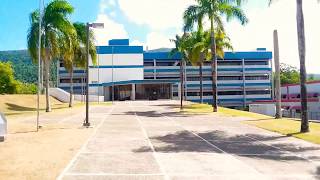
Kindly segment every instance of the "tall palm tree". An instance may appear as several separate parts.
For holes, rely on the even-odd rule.
[[[208,31],[206,31],[202,33],[197,32],[194,39],[195,39],[194,45],[192,51],[192,55],[190,61],[194,64],[198,64],[199,66],[200,87],[200,102],[203,103],[203,71],[203,67],[202,69],[203,64],[207,59],[211,59],[210,42],[210,34],[212,34]],[[224,58],[224,50],[226,49],[233,50],[233,48],[231,44],[230,39],[222,30],[218,30],[215,34],[216,44],[216,55],[221,58]]]
[[[216,48],[215,31],[215,27],[223,28],[222,16],[225,16],[227,19],[227,21],[233,18],[238,19],[242,25],[247,24],[248,20],[246,16],[240,7],[243,0],[195,0],[197,3],[197,5],[192,5],[188,7],[184,15],[186,16],[186,13],[189,13],[189,16],[192,17],[186,25],[185,28],[188,29],[193,29],[193,25],[199,21],[199,19],[203,19],[205,18],[209,19],[210,23],[211,54],[212,54],[211,62],[212,68],[212,75],[213,81],[212,86],[213,98],[213,102],[212,104],[214,112],[217,112],[217,59]]]
[[[181,55],[180,68],[180,91],[181,89],[180,98],[180,109],[183,109],[183,105],[184,89],[184,65],[190,58],[191,53],[190,49],[192,46],[190,35],[186,33],[185,32],[182,36],[176,35],[176,37],[177,38],[169,40],[175,43],[175,48],[171,50],[170,54],[168,55],[172,56],[178,53],[182,54]]]
[[[305,62],[306,51],[305,40],[305,36],[304,17],[302,0],[296,0],[297,9],[296,14],[297,27],[298,37],[298,47],[300,63],[300,87],[301,97],[300,95],[301,101],[301,125],[300,132],[304,133],[310,131],[309,127],[308,112],[307,113],[308,107],[307,103],[308,99],[307,94],[307,89],[306,82],[307,76]],[[277,0],[269,0],[269,5],[275,1]],[[320,2],[320,0],[317,1]]]
[[[70,92],[69,107],[73,107],[73,75],[74,67],[85,68],[87,63],[86,44],[87,38],[86,29],[86,25],[83,23],[76,22],[78,23],[73,23],[73,25],[76,31],[76,36],[72,38],[73,49],[72,50],[72,59],[71,61],[67,59],[63,58],[65,66],[65,67],[68,71],[70,75]],[[94,40],[95,40],[93,31],[91,30],[89,34],[89,53],[91,57],[93,64],[96,64],[97,56],[96,48],[94,44]]]
[[[71,55],[71,50],[70,37],[72,37],[75,32],[74,28],[71,22],[69,20],[67,16],[74,12],[74,8],[65,0],[52,0],[44,9],[41,26],[42,37],[41,40],[41,58],[43,62],[45,69],[45,77],[46,99],[46,112],[50,112],[51,110],[49,95],[49,84],[50,68],[50,64],[52,60],[57,59],[63,56],[67,56]],[[32,12],[30,16],[31,24],[28,34],[27,40],[28,42],[28,49],[31,56],[35,63],[38,56],[37,51],[38,47],[39,31],[39,21],[40,13],[37,9],[36,11]],[[69,47],[69,51],[60,51],[63,49],[68,49]],[[61,54],[65,53],[64,55]]]

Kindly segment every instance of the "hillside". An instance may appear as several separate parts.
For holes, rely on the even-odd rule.
[[[0,51],[0,61],[11,62],[14,70],[15,72],[15,78],[20,81],[30,83],[36,83],[37,81],[37,64],[33,64],[30,56],[27,50],[15,50],[13,51]],[[56,81],[56,63],[52,63],[51,70],[51,80]]]

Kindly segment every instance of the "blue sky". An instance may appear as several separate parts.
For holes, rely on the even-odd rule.
[[[75,8],[75,13],[70,17],[72,21],[91,22],[101,22],[105,23],[105,29],[101,30],[95,30],[97,43],[99,45],[106,45],[108,40],[112,38],[130,38],[132,44],[137,45],[142,45],[151,49],[163,47],[171,47],[174,45],[168,40],[181,32],[182,21],[181,14],[189,5],[194,3],[194,0],[68,0]],[[295,18],[295,1],[291,0],[280,0],[269,7],[266,0],[249,0],[244,6],[245,11],[250,20],[249,24],[243,27],[236,21],[225,23],[226,28],[235,50],[248,51],[254,50],[258,47],[265,47],[269,50],[273,50],[272,39],[272,34],[274,29],[278,29],[279,33],[280,49],[280,55],[283,62],[296,66],[300,65],[299,64],[297,49],[297,40]],[[38,8],[38,0],[1,0],[0,11],[0,50],[7,50],[26,49],[26,38],[29,26],[29,13]],[[320,26],[316,23],[320,14],[320,4],[316,4],[317,0],[309,0],[304,2],[307,48],[307,71],[313,73],[320,73],[320,53],[318,53],[320,45]],[[44,0],[47,4],[49,0]]]
[[[1,24],[0,33],[0,50],[7,50],[26,49],[26,36],[28,31],[29,25],[29,13],[38,8],[38,0],[1,0],[0,11],[0,26]],[[115,13],[117,17],[110,16],[111,19],[116,22],[125,26],[125,29],[128,34],[128,36],[140,42],[145,42],[147,37],[145,36],[153,30],[146,24],[137,24],[131,21],[122,13],[117,1],[113,1],[118,5],[114,6],[108,7],[104,11],[111,11]],[[94,0],[69,0],[70,3],[75,7],[75,11],[71,18],[74,21],[88,22],[95,21],[97,17],[101,11],[101,4],[105,2],[108,5],[108,1]],[[174,27],[169,28],[161,30],[165,33],[173,36],[180,30]],[[248,6],[263,6],[264,3],[257,3],[261,1],[252,1]],[[49,0],[43,0],[48,4]],[[140,9],[143,10],[143,7]]]

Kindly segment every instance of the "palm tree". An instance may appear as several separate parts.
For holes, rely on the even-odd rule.
[[[70,75],[70,94],[69,107],[73,107],[73,75],[74,67],[85,68],[87,63],[86,43],[87,39],[86,30],[86,25],[83,23],[76,22],[78,23],[73,23],[73,25],[76,31],[76,36],[72,38],[73,49],[72,50],[72,58],[71,62],[68,58],[63,58],[65,66],[65,67],[68,71]],[[89,36],[89,53],[91,57],[93,64],[96,64],[97,56],[96,48],[94,44],[94,40],[95,40],[93,31],[90,31]]]
[[[196,31],[195,36],[197,36],[193,39],[195,39],[194,45],[192,51],[192,55],[190,60],[193,65],[197,64],[198,65],[199,65],[200,88],[200,102],[203,103],[203,71],[203,67],[202,69],[203,64],[207,59],[211,59],[210,44],[210,31],[206,31],[201,33]],[[233,50],[233,48],[230,41],[230,38],[226,36],[225,32],[221,31],[223,30],[218,30],[216,34],[215,32],[216,46],[216,53],[218,57],[223,58],[224,58],[224,50],[226,49]]]
[[[187,16],[191,17],[186,24],[185,28],[191,30],[189,29],[193,29],[193,25],[204,18],[208,18],[210,22],[210,28],[211,50],[212,58],[211,56],[212,75],[213,81],[212,86],[213,98],[213,102],[212,104],[214,112],[217,112],[217,57],[216,48],[215,31],[215,27],[218,27],[223,30],[222,16],[226,16],[227,20],[234,18],[238,19],[242,25],[247,24],[248,20],[246,16],[240,7],[242,4],[242,0],[195,0],[198,4],[189,6],[184,15],[185,18]]]
[[[308,132],[310,131],[309,126],[308,114],[307,109],[308,109],[307,102],[308,102],[306,82],[307,72],[306,74],[305,57],[306,50],[305,43],[305,38],[304,17],[302,4],[302,0],[296,0],[297,8],[296,15],[298,38],[298,45],[300,64],[300,87],[301,97],[300,95],[301,101],[301,125],[300,132],[303,133]],[[276,0],[269,0],[270,4],[274,2]],[[320,2],[319,0],[317,1]]]
[[[192,46],[190,35],[186,33],[185,32],[182,36],[176,35],[176,37],[177,38],[169,40],[175,43],[175,48],[171,50],[170,54],[168,55],[172,56],[178,53],[182,54],[181,55],[180,68],[180,85],[181,89],[180,98],[180,109],[183,109],[183,105],[184,89],[184,65],[188,59],[190,59],[191,52],[190,49]]]
[[[63,56],[67,57],[71,54],[71,50],[70,37],[72,37],[75,32],[73,25],[70,22],[67,16],[74,12],[74,8],[65,0],[52,0],[44,9],[41,26],[42,37],[41,40],[41,58],[45,67],[45,77],[46,99],[46,112],[50,112],[51,110],[49,95],[49,86],[50,64],[52,60],[57,59]],[[31,22],[31,26],[29,30],[27,39],[28,43],[28,49],[31,56],[35,63],[38,56],[37,51],[38,47],[39,29],[39,21],[40,13],[37,9],[36,11],[32,12],[30,16]],[[69,51],[62,51],[62,49],[68,49],[69,47]]]

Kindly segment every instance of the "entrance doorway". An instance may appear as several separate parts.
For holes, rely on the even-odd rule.
[[[136,99],[147,99],[151,100],[164,99],[170,99],[171,97],[171,84],[142,84],[136,86]]]

